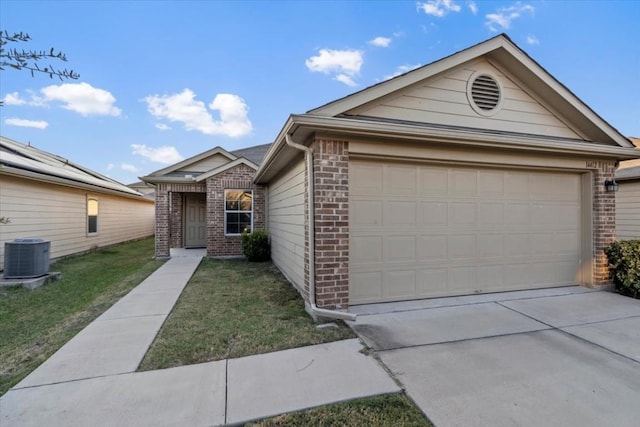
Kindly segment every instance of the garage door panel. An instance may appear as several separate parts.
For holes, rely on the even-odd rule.
[[[372,264],[377,265],[383,262],[383,237],[378,235],[372,236],[361,236],[353,237],[350,241],[352,255],[350,257],[351,264],[355,265]]]
[[[362,228],[381,227],[383,223],[383,202],[378,200],[357,200],[355,199],[351,201],[350,217],[352,215],[352,223],[354,228]]]
[[[417,237],[417,258],[419,262],[443,260],[447,258],[448,245],[447,244],[447,235],[436,235],[432,234],[430,235],[421,235]]]
[[[576,282],[581,248],[581,180],[579,174],[516,170],[485,169],[443,165],[401,165],[357,160],[350,162],[350,303],[355,304],[553,286],[563,286]],[[351,176],[383,177],[381,193],[371,194],[371,184],[351,185]]]
[[[503,235],[499,234],[492,235],[490,234],[486,234],[482,235],[477,235],[477,256],[482,259],[487,259],[497,257],[504,257],[504,245],[503,241],[504,239]]]
[[[450,196],[473,196],[477,195],[477,185],[478,175],[476,171],[458,170],[449,171],[450,181],[451,181],[450,192]]]
[[[381,271],[375,271],[373,272],[358,272],[350,274],[350,298],[358,301],[362,301],[362,303],[379,301],[383,299],[383,275]]]
[[[463,259],[475,257],[477,251],[476,248],[476,235],[466,234],[467,235],[449,235],[448,240],[448,259]]]
[[[448,176],[446,168],[438,167],[424,167],[419,169],[419,180],[420,184],[419,195],[424,196],[438,195],[448,193]]]
[[[384,209],[383,226],[389,227],[390,226],[405,227],[409,227],[415,230],[417,223],[417,201],[405,201],[389,200],[384,203]]]
[[[425,226],[446,226],[448,221],[448,204],[440,201],[434,201],[430,200],[428,201],[424,201],[420,204],[421,212],[420,218],[422,222],[418,225]]]
[[[388,262],[410,262],[412,263],[416,261],[416,236],[392,236],[385,239],[385,255],[384,259]]]
[[[454,226],[467,225],[475,225],[477,220],[477,203],[461,202],[454,202],[450,204],[450,210],[451,214],[449,218],[450,224]]]
[[[505,177],[503,173],[497,172],[482,171],[479,172],[478,191],[478,196],[490,196],[502,198],[504,194]]]
[[[383,289],[384,296],[389,299],[397,299],[414,298],[416,291],[416,273],[415,269],[407,269],[409,270],[390,271],[385,273],[385,282],[394,284],[391,286],[385,286]]]
[[[389,166],[383,169],[383,186],[385,194],[393,194],[399,196],[403,195],[414,196],[417,190],[417,174],[418,172],[414,166]]]

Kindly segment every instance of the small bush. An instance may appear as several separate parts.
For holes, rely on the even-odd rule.
[[[608,260],[611,276],[617,292],[635,298],[640,298],[640,240],[624,240],[622,241],[617,241],[613,243],[604,250]]]
[[[257,230],[252,233],[244,233],[242,236],[242,251],[243,253],[249,261],[256,262],[268,261],[270,258],[270,246],[267,232],[263,230]]]

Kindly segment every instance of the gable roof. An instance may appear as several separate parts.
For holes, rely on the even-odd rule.
[[[619,167],[616,173],[616,180],[624,181],[629,180],[633,180],[640,179],[640,138],[629,137],[629,139],[637,148],[637,159],[630,160],[621,162]]]
[[[238,157],[243,157],[251,162],[256,165],[260,165],[265,155],[272,144],[270,143],[245,148],[232,151],[232,154]]]
[[[281,130],[256,173],[256,182],[261,183],[267,182],[301,153],[288,146],[284,135],[289,135],[299,144],[309,144],[313,134],[322,133],[358,137],[388,138],[460,145],[489,147],[529,151],[562,153],[570,155],[594,156],[615,160],[623,160],[636,157],[631,142],[603,119],[515,44],[505,34],[501,34],[464,50],[389,80],[382,82],[299,115],[291,115]],[[480,58],[511,79],[530,96],[566,124],[576,137],[566,137],[492,128],[481,128],[431,122],[391,119],[383,116],[373,117],[358,114],[376,101],[417,85],[428,79],[435,78]]]
[[[346,114],[351,110],[411,85],[453,68],[468,61],[483,56],[497,68],[506,70],[520,81],[536,88],[536,94],[548,105],[552,105],[560,116],[569,118],[585,135],[585,140],[601,142],[612,142],[621,147],[632,147],[631,142],[603,119],[513,42],[505,33],[492,38],[446,57],[398,76],[306,112],[311,115],[336,117]]]
[[[22,143],[0,136],[0,174],[6,174],[25,177],[31,179],[74,187],[89,189],[139,198],[143,198],[143,195],[121,183],[61,157]]]
[[[164,176],[169,174],[174,171],[188,167],[188,166],[203,160],[214,155],[218,154],[228,158],[230,162],[231,161],[236,159],[237,157],[221,147],[218,146],[214,148],[191,157],[176,163],[164,168],[151,173],[146,177],[155,177]]]
[[[256,164],[244,158],[237,158],[237,159],[213,169],[209,171],[195,177],[195,182],[201,182],[211,177],[219,174],[223,172],[239,165],[243,164],[249,167],[255,171],[259,168]]]

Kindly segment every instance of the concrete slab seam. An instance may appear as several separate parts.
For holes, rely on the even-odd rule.
[[[501,302],[508,302],[532,300],[536,299],[560,297],[599,292],[605,292],[605,290],[590,290],[575,292],[569,292],[555,295],[537,296],[531,296],[518,298],[488,301],[461,302],[448,305],[442,305],[430,307],[419,307],[403,309],[397,309],[382,313],[366,313],[357,315],[359,319],[369,316],[376,316],[382,314],[401,313],[446,308],[450,308],[494,303],[502,305]],[[500,295],[500,292],[496,293]]]
[[[29,386],[19,387],[14,386],[8,391],[17,390],[23,390],[49,386],[71,383],[88,380],[101,378],[114,377],[124,375],[128,375],[137,373],[137,370],[127,372],[123,372],[111,374],[99,375],[87,377],[70,379],[71,380],[59,381],[55,382],[38,384]]]
[[[225,398],[224,417],[224,421],[225,425],[227,424],[228,404],[228,371],[229,359],[225,359]]]
[[[551,328],[548,330],[554,330],[559,332],[565,335],[572,337],[581,341],[585,343],[602,349],[608,352],[624,358],[638,364],[639,362],[632,358],[623,354],[617,352],[604,346],[589,340],[567,331],[562,328],[566,328],[603,323],[619,320],[623,320],[627,319],[640,317],[640,316],[632,316],[624,317],[617,319],[611,319],[603,321],[592,322],[588,322],[581,324],[569,325],[561,327],[555,327],[544,322],[540,320],[534,318],[524,313],[522,313],[512,308],[503,305],[498,302],[496,303],[517,313],[541,323],[549,326]]]

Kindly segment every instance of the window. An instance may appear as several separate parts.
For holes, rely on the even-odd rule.
[[[98,199],[87,199],[87,234],[96,234],[98,231]]]
[[[253,214],[252,191],[248,190],[241,190],[227,189],[225,192],[225,235],[237,235],[244,232],[251,233],[253,222]]]

